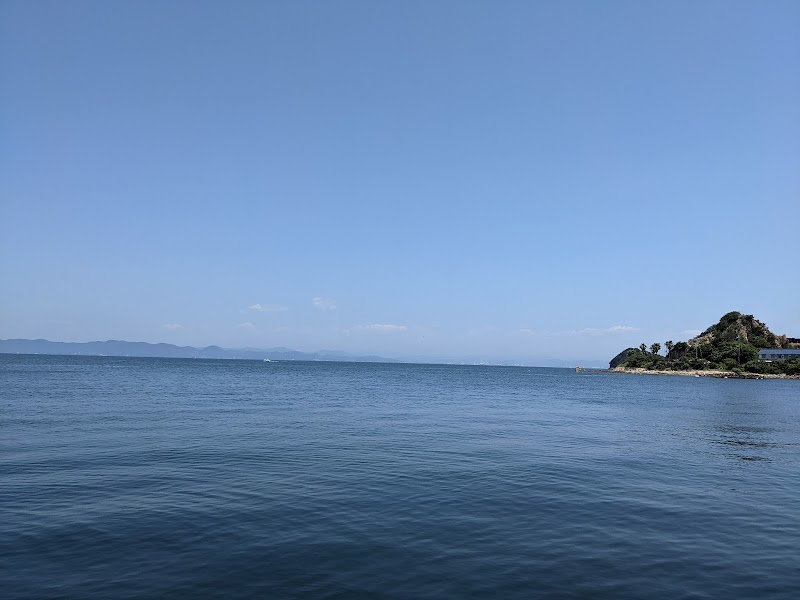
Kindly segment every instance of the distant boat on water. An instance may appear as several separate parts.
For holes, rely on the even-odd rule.
[[[267,362],[273,362],[270,359],[266,358],[265,359],[264,357],[263,362],[269,363]]]

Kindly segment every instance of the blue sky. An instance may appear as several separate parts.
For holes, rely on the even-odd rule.
[[[0,336],[82,341],[113,338],[177,344],[330,349],[395,356],[478,356],[536,361],[546,358],[607,359],[628,345],[686,338],[732,309],[754,314],[776,332],[800,336],[800,2],[109,2],[3,1],[0,13]]]

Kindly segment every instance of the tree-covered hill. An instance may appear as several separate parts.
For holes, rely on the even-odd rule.
[[[772,333],[767,326],[750,315],[744,315],[738,312],[730,312],[723,316],[717,324],[713,325],[699,335],[685,342],[665,341],[666,356],[658,354],[662,344],[656,343],[649,345],[642,344],[637,348],[627,348],[611,360],[610,368],[661,370],[679,370],[710,369],[769,374],[785,374],[800,375],[800,359],[784,361],[765,362],[758,360],[758,351],[763,348],[799,348],[800,340]]]

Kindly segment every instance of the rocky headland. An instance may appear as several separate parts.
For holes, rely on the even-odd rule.
[[[729,312],[716,323],[697,336],[685,342],[666,341],[664,345],[666,352],[660,355],[661,343],[653,343],[649,347],[643,343],[637,348],[627,348],[612,359],[609,365],[610,370],[618,373],[675,375],[705,377],[759,379],[773,378],[800,379],[800,357],[787,360],[764,361],[759,359],[759,350],[764,348],[783,349],[800,349],[800,339],[775,334],[769,330],[765,324],[748,315],[737,312]]]

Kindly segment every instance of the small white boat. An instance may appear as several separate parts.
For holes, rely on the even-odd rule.
[[[262,362],[273,362],[270,359],[266,358],[262,360],[264,361]]]

